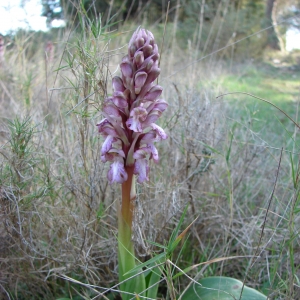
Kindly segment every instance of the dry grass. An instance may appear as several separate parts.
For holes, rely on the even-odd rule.
[[[33,56],[28,49],[32,46],[34,36],[22,36],[7,49],[6,60],[0,71],[1,136],[0,161],[0,286],[2,299],[51,299],[81,295],[82,299],[90,299],[117,283],[116,201],[120,201],[120,186],[107,184],[106,174],[108,166],[100,162],[101,137],[97,134],[96,123],[101,120],[101,103],[111,90],[110,81],[126,48],[129,34],[101,35],[94,38],[88,28],[80,37],[67,31],[55,43],[54,60],[45,59],[42,41]],[[225,118],[232,107],[224,101],[215,98],[223,89],[214,82],[223,69],[212,64],[199,63],[189,68],[181,69],[191,62],[191,47],[183,52],[171,41],[172,48],[166,48],[161,61],[162,74],[158,82],[164,87],[164,97],[170,106],[161,123],[169,135],[169,139],[159,147],[160,164],[151,166],[150,182],[138,186],[134,235],[138,255],[143,260],[159,250],[148,241],[165,244],[185,207],[189,206],[186,224],[198,217],[180,254],[174,254],[174,262],[182,268],[218,257],[243,256],[237,259],[198,267],[188,274],[195,279],[210,275],[227,275],[243,280],[250,286],[269,289],[272,299],[297,299],[299,254],[297,203],[298,191],[291,178],[291,160],[288,152],[283,152],[277,180],[280,151],[264,147],[255,139],[251,128]],[[182,291],[189,282],[187,276],[173,282],[177,292]],[[162,283],[161,298],[167,297],[166,284]]]

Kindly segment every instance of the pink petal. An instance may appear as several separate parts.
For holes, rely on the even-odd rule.
[[[114,91],[124,92],[125,90],[125,86],[124,88],[123,82],[121,78],[117,76],[116,76],[112,78],[112,83]]]
[[[151,124],[156,122],[159,117],[160,117],[161,113],[159,113],[159,112],[155,110],[156,111],[150,111],[152,112],[148,114],[147,118],[143,123],[143,129],[144,129],[151,125]]]
[[[124,93],[117,91],[113,94],[112,100],[115,105],[120,108],[124,108],[128,106],[128,102],[124,94]]]
[[[153,54],[154,52],[157,56],[157,60],[159,57],[158,48],[157,44],[154,44],[153,49]]]
[[[145,42],[144,38],[142,37],[140,37],[136,39],[135,44],[138,49],[144,46]]]
[[[137,49],[135,45],[131,44],[133,45],[130,45],[128,49],[128,53],[129,57],[133,57]]]
[[[140,71],[144,71],[149,72],[152,67],[154,63],[154,59],[153,61],[152,57],[152,56],[145,59],[144,60],[142,64],[139,69]],[[143,53],[142,50],[141,52]]]
[[[148,154],[151,154],[151,149],[148,147],[143,147],[139,149],[134,152],[133,157],[135,159],[146,159]]]
[[[151,150],[151,158],[153,158],[154,162],[157,163],[159,162],[159,157],[157,148],[152,144],[149,144],[148,146]]]
[[[97,124],[99,133],[100,133],[104,136],[106,136],[110,135],[114,137],[118,137],[118,135],[115,129],[109,121],[105,118]]]
[[[101,161],[105,163],[105,162],[109,161],[113,161],[114,159],[114,155],[109,153],[105,153],[104,155],[101,155]]]
[[[160,73],[160,69],[158,67],[154,66],[153,66],[150,72],[149,72],[147,80],[145,84],[151,83],[155,80],[156,80]]]
[[[145,72],[138,72],[135,76],[135,93],[138,94],[140,93],[140,91],[144,84],[147,78],[148,74]]]
[[[147,78],[141,91],[140,92],[139,97],[138,95],[138,100],[142,100],[146,94],[152,87],[156,78],[158,77],[160,73],[160,69],[155,65],[154,64],[151,70],[148,74]]]
[[[132,64],[128,59],[126,56],[123,62],[122,60],[122,64],[121,62],[120,66],[122,74],[126,77],[132,78],[133,74],[133,69]]]
[[[153,123],[149,126],[151,126],[153,130],[157,133],[160,138],[164,140],[167,139],[168,136],[167,135],[161,127]]]
[[[158,110],[162,113],[168,106],[168,103],[165,101],[161,99],[158,100],[154,103],[153,110]]]
[[[138,175],[137,181],[139,182],[137,183],[143,183],[146,179],[148,182],[149,178],[148,176],[149,172],[149,168],[148,163],[146,159],[137,159],[134,164],[134,174]]]
[[[147,40],[148,39],[148,35],[146,30],[142,28],[142,30],[141,28],[139,32],[140,36],[144,38],[144,40]]]
[[[153,101],[154,101],[161,95],[163,88],[160,86],[156,85],[152,87],[147,93],[144,98],[144,100]]]
[[[108,172],[107,176],[110,183],[116,182],[118,183],[122,183],[126,181],[128,177],[127,173],[124,166],[124,159],[120,157],[117,157],[113,163],[111,164],[110,169]]]
[[[112,144],[114,141],[114,137],[109,135],[108,135],[105,140],[102,146],[101,153],[103,155],[104,155],[112,148]]]
[[[155,123],[157,120],[161,115],[163,111],[167,108],[168,104],[163,100],[158,100],[158,101],[154,103],[147,108],[148,114],[147,118],[144,123],[144,129],[150,125],[151,123]]]
[[[154,61],[150,56],[149,61],[146,61],[145,59],[145,67],[144,67],[147,72],[149,72],[154,64]]]
[[[108,97],[110,98],[107,98],[103,106],[103,113],[112,124],[120,124],[122,120],[121,112],[120,111],[115,105],[113,102],[113,98],[112,97]]]
[[[143,47],[143,49],[144,57],[146,58],[152,55],[153,51],[153,47],[151,45],[147,45]]]
[[[138,68],[140,68],[144,61],[144,55],[142,51],[137,51],[134,55],[134,60]]]
[[[123,158],[125,158],[125,154],[124,154],[123,150],[118,149],[114,148],[110,148],[107,152],[103,152],[102,150],[101,160],[102,162],[113,161],[114,161],[120,157]],[[112,141],[115,142],[115,141],[116,140]],[[103,150],[103,147],[102,148]]]
[[[140,144],[147,144],[152,143],[156,141],[157,141],[156,138],[157,135],[156,135],[155,131],[152,130],[148,132],[143,135],[140,141]]]
[[[154,43],[154,37],[152,33],[152,32],[147,30],[147,34],[150,41],[149,42],[152,46]]]
[[[107,123],[109,123],[109,121],[105,118],[103,119],[97,124],[96,125],[98,128],[98,132],[101,133],[102,127]]]

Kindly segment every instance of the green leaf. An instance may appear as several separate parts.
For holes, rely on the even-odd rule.
[[[148,243],[157,247],[162,248],[165,250],[167,250],[167,247],[161,244],[148,240],[146,240],[147,242]]]
[[[160,280],[163,269],[163,267],[155,267],[156,263],[154,263],[149,266],[151,269],[146,277],[146,275],[145,274],[146,286],[148,289],[146,293],[146,297],[152,299],[157,299],[157,295],[159,284],[159,280]],[[159,262],[162,263],[164,262],[164,259],[163,259]]]
[[[268,298],[266,296],[254,289],[246,286],[242,289],[243,283],[236,279],[228,277],[224,277],[210,277],[204,278],[198,281],[199,284],[193,283],[190,287],[184,294],[181,299],[184,300],[195,300],[199,299],[204,300],[240,300],[265,300]],[[240,295],[242,291],[242,296]]]
[[[133,268],[124,275],[129,275],[133,273],[135,273],[142,270],[143,268],[148,267],[151,265],[164,259],[166,255],[164,252],[157,255],[145,262],[141,264],[140,264]]]
[[[62,66],[56,69],[54,69],[54,72],[57,72],[61,70],[69,67],[69,65],[64,65],[66,66]]]
[[[297,179],[294,166],[293,157],[291,152],[290,154],[290,158],[292,171],[292,175],[294,187],[296,190],[297,186]]]
[[[170,256],[180,241],[182,239],[178,239],[178,235],[185,216],[188,208],[188,205],[187,205],[184,210],[179,221],[177,225],[173,231],[170,238],[168,245],[168,255]]]

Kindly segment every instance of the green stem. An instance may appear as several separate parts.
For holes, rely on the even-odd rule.
[[[118,212],[118,247],[119,269],[119,278],[120,282],[126,280],[126,282],[120,285],[120,290],[127,292],[132,293],[133,295],[124,294],[121,295],[123,300],[131,299],[134,294],[142,292],[145,288],[145,278],[141,275],[128,279],[129,278],[135,275],[134,273],[126,274],[135,267],[135,263],[134,246],[131,239],[132,235],[132,224],[134,208],[134,202],[136,197],[135,184],[135,180],[133,172],[134,170],[134,166],[126,166],[126,171],[128,175],[127,181],[122,184],[122,203],[121,208]]]
[[[128,177],[127,181],[122,184],[122,203],[121,212],[123,219],[127,224],[130,228],[130,232],[131,234],[131,230],[133,217],[134,202],[136,197],[135,184],[134,176],[133,174],[134,166],[126,166],[126,171],[128,175]]]

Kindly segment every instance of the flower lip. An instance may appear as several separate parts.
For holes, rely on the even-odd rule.
[[[148,149],[144,148],[142,148],[138,150],[134,153],[135,162],[134,165],[134,174],[139,176],[138,177],[137,180],[139,183],[143,183],[144,181],[149,180],[148,173],[149,175],[149,168],[147,160],[147,154],[149,153]]]
[[[164,130],[159,126],[154,123],[150,124],[150,125],[152,128],[162,140],[164,140],[168,138],[168,137]]]
[[[143,130],[142,122],[146,120],[148,114],[146,109],[142,107],[136,107],[138,108],[134,108],[130,113],[130,116],[128,120],[126,122],[127,127],[131,130],[135,132],[142,132]]]
[[[113,163],[111,164],[110,169],[107,176],[110,183],[116,182],[118,183],[122,183],[128,180],[128,175],[125,169],[124,164],[124,159],[121,157],[116,157]]]

